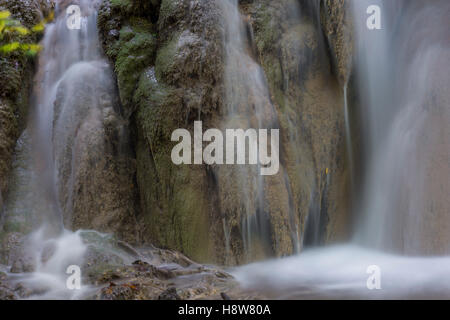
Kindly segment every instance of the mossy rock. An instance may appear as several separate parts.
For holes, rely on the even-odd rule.
[[[170,156],[173,143],[170,139],[173,130],[185,126],[186,112],[183,108],[181,91],[158,81],[154,68],[149,68],[141,76],[134,98],[134,104],[138,105],[138,110],[136,119],[139,132],[137,148],[138,181],[144,210],[142,218],[145,239],[163,248],[170,248],[181,251],[187,255],[200,261],[206,261],[211,260],[211,247],[209,239],[209,224],[207,212],[206,187],[204,183],[204,171],[198,166],[195,171],[191,167],[177,166],[172,163]]]
[[[155,64],[155,69],[156,75],[158,79],[164,79],[167,75],[171,74],[175,65],[175,59],[177,52],[177,45],[180,35],[176,34],[161,48],[158,51]]]
[[[130,23],[124,26],[120,31],[120,39],[108,52],[108,56],[116,56],[115,69],[117,75],[120,98],[122,102],[126,107],[130,107],[134,92],[137,86],[139,78],[142,72],[148,65],[152,64],[155,58],[156,48],[157,43],[156,38],[152,31],[152,26],[146,21],[142,19],[133,19]]]
[[[21,86],[22,80],[22,70],[20,62],[13,58],[8,58],[0,56],[0,96],[9,96],[13,95],[18,92]]]
[[[166,27],[170,25],[175,24],[180,21],[183,21],[182,17],[184,10],[184,5],[185,1],[181,0],[162,0],[160,8],[158,21],[159,31]]]
[[[255,23],[255,31],[258,35],[256,41],[256,45],[260,53],[261,52],[273,50],[274,46],[273,45],[278,41],[280,34],[279,26],[274,19],[268,7],[264,5],[256,12]]]

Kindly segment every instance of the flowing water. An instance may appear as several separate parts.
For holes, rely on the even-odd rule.
[[[363,137],[367,137],[364,148],[369,163],[361,201],[358,208],[358,214],[362,219],[358,222],[356,240],[375,248],[400,253],[420,255],[449,254],[449,215],[450,205],[446,196],[450,176],[449,137],[449,112],[447,87],[450,79],[443,67],[449,59],[448,16],[450,9],[448,1],[433,1],[426,3],[419,1],[386,1],[382,3],[383,30],[368,31],[358,19],[359,80],[362,91],[362,112],[365,125]],[[359,1],[355,3],[355,11],[360,13],[369,2]]]
[[[245,289],[261,292],[271,298],[278,299],[434,299],[450,299],[450,284],[449,275],[450,257],[429,258],[392,255],[352,245],[346,245],[306,251],[299,255],[271,261],[252,264],[236,269],[232,273]],[[369,266],[376,266],[380,268],[380,289],[368,290],[367,283],[372,273],[367,272]]]
[[[355,234],[351,245],[311,250],[294,257],[246,266],[235,270],[235,275],[245,287],[263,291],[276,298],[450,298],[450,269],[449,246],[450,224],[448,195],[450,176],[450,118],[448,86],[450,82],[447,65],[450,57],[449,21],[450,5],[449,1],[352,1],[355,20],[357,88],[361,106],[363,135],[361,150],[367,160],[362,185],[356,187],[362,191],[357,194]],[[373,4],[381,6],[382,30],[368,30],[366,9]],[[372,265],[379,266],[381,274],[381,290],[369,290],[367,286],[367,268]]]
[[[9,274],[13,283],[19,283],[25,286],[32,293],[28,299],[75,299],[82,298],[93,289],[86,285],[82,285],[79,290],[69,290],[67,283],[68,278],[71,273],[66,273],[69,266],[78,266],[82,263],[87,247],[80,235],[80,231],[75,233],[64,229],[59,236],[49,237],[46,228],[41,228],[29,236],[26,255],[28,255],[34,267],[35,271],[30,273],[17,274],[13,273]]]
[[[225,24],[224,46],[226,51],[225,56],[225,100],[227,111],[224,128],[263,129],[279,128],[277,113],[271,101],[266,78],[262,68],[255,59],[251,34],[252,30],[250,25],[246,24],[239,10],[237,0],[225,0],[220,2]],[[268,196],[267,179],[260,175],[260,164],[251,166],[239,166],[236,171],[232,172],[233,182],[233,188],[238,189],[240,197],[238,202],[243,210],[241,217],[242,222],[244,251],[247,255],[247,260],[259,259],[274,255],[271,248],[270,207]],[[297,235],[297,227],[292,217],[293,212],[290,211],[291,218],[290,235],[293,246],[296,247],[299,242]],[[287,174],[283,174],[283,168],[281,170],[285,185],[289,185]],[[250,157],[248,151],[246,156],[247,162]],[[250,136],[249,145],[253,141]]]
[[[85,294],[90,288],[84,285],[82,290],[68,290],[66,285],[67,275],[66,270],[69,265],[82,265],[87,248],[80,231],[74,233],[65,229],[71,226],[62,222],[70,220],[72,207],[75,175],[79,164],[77,153],[83,146],[83,135],[94,134],[93,128],[102,126],[101,118],[112,103],[108,100],[113,80],[111,71],[106,61],[101,57],[100,46],[97,36],[96,18],[99,1],[82,0],[78,2],[82,13],[80,29],[69,29],[66,24],[67,18],[64,2],[58,2],[56,9],[56,20],[47,26],[42,43],[44,49],[39,58],[39,65],[34,92],[35,103],[30,122],[17,144],[12,173],[14,183],[5,205],[4,218],[10,223],[25,225],[25,230],[34,230],[27,239],[24,255],[35,271],[31,273],[17,274],[10,274],[14,281],[25,283],[34,293],[29,298],[78,298]]]
[[[449,60],[448,18],[450,6],[447,0],[411,1],[354,0],[353,5],[356,33],[356,76],[363,126],[361,151],[366,159],[364,178],[356,200],[356,230],[352,243],[347,245],[307,250],[297,256],[251,264],[231,271],[247,290],[258,290],[273,298],[450,298],[450,245],[450,226],[448,193],[450,177],[450,113],[447,87],[450,81],[446,66]],[[15,182],[5,202],[4,220],[32,228],[27,251],[36,272],[10,275],[15,280],[27,283],[36,293],[31,298],[81,298],[93,288],[85,287],[85,291],[67,291],[65,269],[72,264],[81,265],[87,250],[82,231],[72,232],[66,230],[73,208],[76,173],[79,162],[76,151],[83,148],[83,138],[101,125],[101,119],[110,108],[113,77],[108,65],[101,57],[96,25],[96,8],[98,1],[80,0],[83,16],[80,30],[68,30],[63,7],[56,6],[57,20],[46,28],[35,91],[35,109],[30,124],[17,143],[12,176]],[[238,0],[222,0],[221,7],[226,22],[225,39],[226,57],[225,80],[227,112],[224,128],[279,128],[276,112],[271,102],[264,73],[254,57],[251,40],[251,28],[245,24],[238,8]],[[246,252],[252,256],[256,250],[266,251],[270,246],[266,188],[266,181],[259,174],[259,168],[245,166],[232,173],[233,187],[240,186],[239,203],[242,207],[243,242]],[[378,4],[382,11],[382,30],[366,30],[366,8],[371,4]],[[381,273],[381,290],[367,289],[368,266],[379,266]],[[349,109],[346,86],[344,92],[348,147],[351,147]],[[292,218],[291,235],[293,243],[299,244],[298,227]],[[224,219],[224,231],[228,234],[227,223]],[[254,248],[257,243],[262,244],[262,249]],[[283,179],[289,178],[282,172]]]

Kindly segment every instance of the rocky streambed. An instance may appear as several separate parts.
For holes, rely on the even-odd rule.
[[[179,252],[151,247],[136,249],[124,242],[117,239],[113,236],[92,231],[81,231],[75,234],[81,238],[84,246],[83,263],[81,267],[82,282],[80,290],[61,289],[54,283],[44,276],[45,272],[37,264],[52,265],[51,261],[58,252],[56,248],[60,243],[49,245],[37,256],[27,251],[26,247],[31,238],[24,238],[17,234],[11,234],[9,240],[5,242],[2,253],[10,264],[10,268],[4,265],[0,267],[0,300],[31,299],[59,299],[63,298],[103,300],[160,300],[233,299],[248,299],[263,298],[263,296],[242,289],[232,275],[225,269],[210,265],[198,264]],[[68,273],[65,281],[70,277]],[[60,285],[65,286],[61,281]]]

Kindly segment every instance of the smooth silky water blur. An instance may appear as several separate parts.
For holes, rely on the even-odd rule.
[[[77,110],[75,99],[82,99],[73,87],[80,83],[93,87],[98,83],[108,81],[111,76],[109,66],[101,55],[96,22],[98,1],[82,0],[79,3],[82,12],[81,29],[73,31],[66,26],[67,16],[63,2],[58,2],[55,9],[57,18],[47,26],[42,43],[44,49],[39,58],[39,64],[34,91],[35,102],[29,125],[20,138],[17,144],[12,176],[16,182],[6,200],[4,214],[32,226],[33,231],[26,240],[25,255],[30,259],[35,271],[31,273],[7,273],[13,282],[22,283],[33,292],[29,299],[75,299],[85,297],[95,289],[82,283],[81,290],[70,290],[66,283],[69,276],[66,272],[70,265],[82,266],[87,247],[82,235],[85,231],[71,232],[64,227],[63,216],[59,193],[62,188],[59,178],[64,165],[65,147],[73,145],[69,135],[75,130],[80,130],[80,121],[91,121],[93,126],[99,123],[92,115],[85,120],[79,114],[85,112],[94,115],[98,112],[99,105],[95,102],[97,97],[92,97],[84,110]],[[62,102],[59,110],[55,110],[57,96],[61,86],[65,86],[62,94],[59,98]],[[67,193],[70,201],[70,178]],[[76,166],[73,160],[71,166]]]
[[[441,88],[450,82],[446,67],[449,60],[448,20],[450,5],[448,1],[427,1],[426,6],[416,1],[353,0],[356,34],[356,66],[359,94],[363,111],[364,136],[362,149],[368,162],[355,206],[356,213],[355,234],[350,244],[306,250],[299,255],[256,263],[232,269],[232,273],[244,288],[261,292],[272,298],[450,298],[450,227],[448,185],[450,179],[449,134],[450,113]],[[36,110],[31,123],[18,142],[13,176],[18,178],[18,185],[5,201],[5,211],[32,220],[36,230],[29,236],[29,248],[37,269],[31,274],[8,274],[16,281],[26,282],[36,292],[30,298],[84,298],[94,289],[85,285],[81,291],[66,289],[67,265],[82,265],[87,248],[83,240],[83,231],[72,232],[64,229],[59,193],[59,173],[62,167],[62,150],[69,142],[70,131],[78,124],[69,100],[58,113],[58,121],[54,121],[54,104],[60,84],[81,81],[102,81],[109,76],[108,65],[101,57],[97,35],[95,1],[80,0],[84,16],[81,30],[72,33],[67,29],[64,12],[58,15],[56,21],[47,27],[43,41],[44,49],[40,57],[38,77],[41,81],[36,88]],[[225,83],[228,121],[224,127],[237,123],[260,128],[273,126],[277,121],[262,69],[252,57],[245,35],[245,28],[238,10],[237,0],[224,0],[221,5],[227,23]],[[252,250],[254,215],[263,196],[264,182],[255,171],[245,170],[239,174],[243,188],[242,200],[246,205],[247,231],[243,235],[247,252]],[[366,7],[377,3],[382,9],[382,30],[370,31],[365,27]],[[381,290],[367,289],[367,267],[378,265],[381,271]],[[351,147],[349,107],[346,99],[347,142]],[[429,164],[439,161],[438,172],[428,170]],[[247,110],[249,97],[254,101],[255,110]],[[30,163],[30,152],[37,163]],[[302,235],[293,235],[297,243]],[[18,206],[16,199],[26,199]],[[67,190],[70,199],[70,182]],[[94,116],[92,125],[97,124]]]
[[[356,38],[356,68],[362,112],[363,134],[362,151],[367,162],[363,180],[355,197],[355,232],[350,244],[307,250],[297,256],[252,264],[235,269],[233,273],[243,286],[249,290],[261,291],[273,298],[312,298],[413,299],[450,298],[450,204],[448,197],[450,174],[450,117],[448,95],[449,74],[447,66],[450,56],[450,42],[448,37],[450,6],[448,1],[359,1],[352,1]],[[382,29],[371,31],[366,27],[366,9],[373,3],[381,7]],[[381,273],[381,289],[368,290],[367,281],[371,275],[366,269],[372,265],[379,266]]]

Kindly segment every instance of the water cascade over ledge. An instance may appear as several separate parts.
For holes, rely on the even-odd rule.
[[[382,299],[421,299],[425,298],[449,299],[450,291],[448,278],[450,274],[449,247],[450,224],[448,195],[450,176],[450,117],[448,85],[450,78],[445,66],[449,61],[450,43],[448,38],[450,5],[447,1],[359,1],[352,1],[356,38],[356,81],[363,133],[359,148],[365,160],[362,182],[355,189],[355,230],[351,244],[310,250],[294,257],[253,264],[236,269],[234,274],[247,289],[267,292],[270,297],[285,299],[345,298]],[[373,4],[380,6],[383,18],[381,30],[369,30],[366,26],[366,9]],[[381,278],[381,290],[368,290],[369,266],[379,267]]]
[[[285,0],[205,0],[121,1],[112,0],[55,0],[55,20],[46,25],[35,73],[28,120],[15,145],[7,190],[0,198],[0,256],[0,288],[6,283],[17,298],[42,299],[202,299],[206,298],[343,299],[450,299],[450,99],[448,64],[450,60],[449,0],[347,0],[343,1]],[[248,166],[258,136],[245,136],[245,161],[238,155],[229,163],[197,163],[198,153],[209,142],[224,143],[223,135],[207,140],[197,125],[217,131],[275,129],[280,140],[266,151],[279,158],[276,175],[262,175],[259,160]],[[182,127],[194,133],[194,163],[170,161],[171,133]],[[77,268],[83,269],[82,290],[68,290],[68,275]],[[69,27],[67,7],[73,3],[81,9],[80,28]],[[381,10],[381,29],[368,28],[369,7]],[[382,275],[374,291],[371,275],[375,272]]]
[[[126,133],[120,115],[112,70],[101,54],[96,23],[99,1],[81,0],[79,4],[82,12],[80,29],[72,29],[67,26],[67,4],[60,2],[56,5],[56,20],[47,26],[42,43],[43,51],[40,55],[33,94],[34,104],[29,123],[17,144],[12,176],[15,182],[5,202],[4,220],[8,223],[23,226],[24,231],[32,231],[25,241],[22,263],[35,271],[22,277],[13,275],[13,279],[28,284],[31,289],[37,291],[29,298],[80,298],[90,288],[84,285],[83,290],[67,290],[66,283],[67,277],[66,270],[69,265],[82,266],[87,247],[79,232],[68,231],[87,222],[76,221],[74,212],[86,209],[85,204],[92,195],[84,186],[89,178],[89,185],[98,192],[97,196],[101,197],[102,189],[98,187],[106,176],[91,164],[93,160],[99,164],[113,153],[117,155],[126,154]],[[114,144],[109,141],[111,132],[114,136]],[[111,188],[111,184],[104,187]]]

